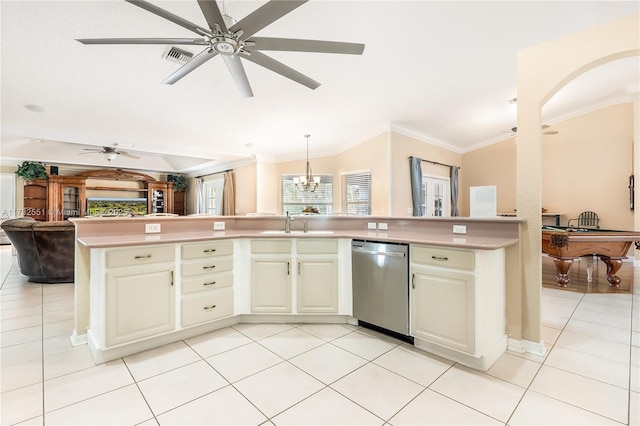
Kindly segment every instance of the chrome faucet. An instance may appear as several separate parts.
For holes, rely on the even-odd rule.
[[[290,216],[288,211],[286,212],[285,225],[285,233],[290,233],[290,222],[295,219],[291,216]]]
[[[308,233],[308,227],[307,220],[303,219],[303,233]]]

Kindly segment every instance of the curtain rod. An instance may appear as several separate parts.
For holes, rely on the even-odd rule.
[[[451,168],[454,167],[454,166],[446,164],[433,161],[429,160],[421,159],[421,161],[443,166]],[[407,157],[410,159],[415,158],[412,156]],[[458,169],[461,169],[461,167],[458,167]]]
[[[195,178],[201,178],[209,176],[212,176],[218,174],[222,174],[227,172],[231,172],[234,170],[232,169],[229,169],[225,170],[217,172],[207,174],[198,176],[195,176]]]

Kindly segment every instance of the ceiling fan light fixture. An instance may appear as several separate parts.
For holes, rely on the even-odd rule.
[[[236,40],[226,37],[217,37],[212,40],[212,46],[214,50],[220,54],[227,55],[233,55],[239,47],[239,45]]]
[[[107,151],[109,152],[104,152],[103,155],[107,161],[110,161],[116,158],[118,154],[116,152],[112,151]]]

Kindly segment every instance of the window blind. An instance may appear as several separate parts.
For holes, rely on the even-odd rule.
[[[372,183],[371,172],[363,172],[361,173],[354,173],[345,175],[345,185],[343,193],[345,198],[344,200],[345,212],[350,215],[371,215],[371,190]]]

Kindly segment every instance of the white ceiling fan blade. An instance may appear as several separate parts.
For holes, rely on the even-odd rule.
[[[363,53],[365,44],[315,40],[293,39],[262,37],[256,37],[248,41],[255,43],[249,47],[249,50],[287,51],[309,52],[320,53],[355,54],[361,55]]]
[[[242,57],[246,59],[273,71],[277,73],[309,88],[314,89],[320,86],[320,83],[289,67],[257,51],[255,52],[251,52],[251,55]]]
[[[306,0],[271,0],[229,28],[230,32],[234,33],[239,30],[243,30],[243,37],[247,38],[264,28],[308,1]]]
[[[162,44],[169,45],[173,44],[182,45],[206,45],[207,43],[205,39],[201,38],[97,38],[95,39],[77,39],[75,40],[85,45],[114,44]]]
[[[140,157],[123,151],[115,151],[115,153],[121,155],[121,156],[130,158],[135,159],[140,159]]]
[[[243,66],[239,57],[235,55],[232,56],[222,55],[225,63],[243,97],[253,97],[253,93],[249,82],[247,77]]]
[[[204,35],[209,34],[209,30],[201,27],[192,22],[189,21],[146,1],[140,0],[125,0],[128,2],[145,10],[170,21],[200,35]]]
[[[216,30],[216,25],[218,25],[221,31],[226,33],[228,31],[222,15],[217,4],[214,0],[198,0],[198,3],[203,14],[211,30],[214,31]]]

